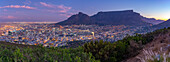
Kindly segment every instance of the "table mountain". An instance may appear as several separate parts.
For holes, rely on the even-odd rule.
[[[122,25],[137,26],[146,26],[152,24],[145,21],[149,20],[150,19],[145,19],[144,21],[144,17],[140,15],[141,14],[135,12],[132,10],[126,10],[122,11],[111,11],[103,12],[99,12],[96,14],[92,16],[89,16],[81,12],[77,13],[79,14],[73,15],[71,17],[64,21],[57,23],[55,24],[58,25],[71,25],[75,24],[77,25],[81,24],[90,25]]]

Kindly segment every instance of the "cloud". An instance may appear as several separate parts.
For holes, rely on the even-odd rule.
[[[18,17],[11,16],[7,15],[9,16],[0,16],[1,19],[16,19]]]
[[[11,16],[7,16],[8,19],[15,19],[17,17]]]
[[[53,5],[48,4],[43,2],[40,2],[40,4],[46,7],[50,7],[53,8]]]
[[[16,5],[10,5],[1,7],[0,8],[19,8],[32,9],[36,9],[36,8],[28,6],[22,5],[24,6]]]
[[[40,2],[40,4],[46,7],[51,8],[53,9],[51,10],[47,10],[53,12],[58,12],[65,13],[72,9],[72,7],[68,7],[63,5],[58,5],[48,4],[44,2]]]
[[[60,10],[60,12],[64,12],[64,13],[70,10],[72,7],[67,7],[63,5],[60,5],[58,6],[57,7],[63,10]]]

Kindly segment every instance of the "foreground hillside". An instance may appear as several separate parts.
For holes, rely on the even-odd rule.
[[[157,61],[162,62],[170,62],[170,29],[162,29],[160,33],[154,37],[154,38],[151,42],[146,44],[142,50],[140,51],[138,55],[134,57],[127,60],[127,62],[139,62],[137,61],[141,62],[145,62],[143,61],[148,62],[159,62]]]
[[[0,62],[100,62],[96,60],[95,60],[93,56],[89,53],[87,53],[83,52],[83,48],[82,47],[74,48],[75,49],[70,48],[66,49],[56,48],[48,48],[40,46],[34,46],[22,45],[9,43],[1,41],[0,42]]]
[[[170,28],[157,30],[156,31],[142,35],[141,34],[137,34],[134,36],[128,36],[122,40],[120,40],[116,42],[112,43],[105,42],[99,41],[101,42],[94,42],[86,43],[84,46],[85,53],[86,52],[91,52],[93,56],[97,59],[101,60],[103,62],[113,62],[111,61],[118,62],[122,61],[125,62],[138,62],[136,61],[143,62],[150,62],[148,61],[152,62],[161,61],[163,60],[170,61],[170,55],[169,55],[170,50],[169,43],[170,45],[170,40],[168,40],[170,35],[167,33],[170,33]],[[162,54],[166,55],[166,58],[158,60],[155,57],[157,56],[153,55],[152,55],[148,57],[153,57],[148,59],[143,59],[148,56],[148,55],[144,53],[146,55],[142,55],[142,53],[146,51],[145,49],[152,48],[154,51],[159,52],[159,48],[156,47],[160,47],[161,45],[165,45],[161,47],[165,48],[164,47],[167,49],[165,51],[160,53],[155,53],[161,56]],[[132,59],[137,56],[140,55],[140,59]],[[161,40],[159,43],[159,39]],[[162,39],[159,38],[162,37]],[[156,50],[154,50],[154,49],[158,49]],[[162,40],[163,39],[165,40]],[[160,43],[161,42],[163,43]],[[152,49],[149,49],[150,50]]]
[[[170,34],[170,28],[157,30],[155,31],[147,34],[141,35],[142,34],[137,34],[134,36],[128,36],[126,37],[122,40],[117,41],[113,43],[107,42],[101,41],[103,40],[97,41],[93,41],[86,43],[82,46],[75,48],[66,48],[68,49],[61,48],[57,48],[49,47],[51,48],[43,47],[41,45],[37,46],[35,46],[21,45],[9,43],[1,41],[0,42],[0,62],[101,62],[122,62],[120,61],[127,62],[138,62],[136,61],[143,62],[150,62],[161,61],[159,62],[166,61],[170,62],[170,46],[169,48],[170,42],[170,38],[169,40]]]

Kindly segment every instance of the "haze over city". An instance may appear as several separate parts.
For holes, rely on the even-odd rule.
[[[74,14],[77,14],[78,12],[82,12],[87,14],[90,15],[96,14],[97,12],[104,11],[112,11],[129,10],[133,10],[136,12],[140,13],[142,16],[150,18],[154,18],[164,20],[168,20],[170,17],[170,1],[168,0],[129,0],[106,0],[108,1],[102,0],[14,0],[16,1],[10,0],[0,0],[0,22],[57,22],[65,20],[69,17]]]

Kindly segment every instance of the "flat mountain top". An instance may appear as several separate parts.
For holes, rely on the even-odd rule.
[[[81,12],[80,12],[77,14],[73,15],[66,20],[55,24],[58,25],[71,25],[75,24],[77,25],[81,24],[90,25],[122,25],[137,26],[145,26],[151,24],[144,21],[143,21],[142,17],[144,16],[142,16],[138,13],[137,13],[132,10],[125,10],[123,11],[111,11],[103,12],[99,12],[96,14],[92,16],[88,16],[88,15]]]

